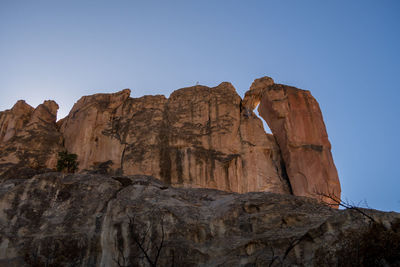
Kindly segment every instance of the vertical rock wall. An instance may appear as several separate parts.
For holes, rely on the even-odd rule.
[[[160,95],[131,98],[129,88],[113,94],[97,94],[83,97],[75,104],[67,117],[56,123],[57,104],[53,101],[46,101],[34,109],[21,100],[11,109],[0,113],[0,175],[12,166],[23,166],[36,169],[56,167],[57,153],[65,149],[78,155],[79,172],[105,173],[131,175],[138,174],[151,175],[169,184],[181,187],[196,187],[211,188],[242,193],[254,191],[265,191],[321,198],[319,193],[340,198],[340,186],[337,173],[330,150],[330,145],[320,109],[310,92],[283,85],[275,84],[270,77],[256,79],[242,101],[231,83],[224,82],[215,87],[195,86],[177,90],[168,98]],[[252,113],[258,104],[260,113],[272,130],[273,135],[265,133],[261,120]]]
[[[204,187],[236,192],[265,191],[288,193],[289,189],[287,182],[284,178],[279,150],[273,137],[264,132],[261,121],[252,113],[245,116],[241,113],[241,98],[230,83],[223,83],[213,88],[198,86],[177,90],[167,99],[163,96],[146,96],[139,98],[129,98],[129,89],[113,94],[101,94],[84,97],[76,103],[67,117],[60,123],[66,149],[78,155],[81,170],[93,170],[97,167],[108,162],[111,172],[123,174],[142,174],[151,175],[171,184],[186,187]]]
[[[23,167],[37,169],[48,168],[52,169],[56,168],[57,160],[57,154],[62,148],[62,137],[60,132],[58,132],[56,124],[56,117],[58,106],[54,101],[48,100],[34,109],[23,101],[18,101],[11,110],[0,112],[0,175],[15,167]]]
[[[341,188],[336,168],[334,164],[331,152],[331,145],[329,141],[322,115],[318,103],[313,97],[309,91],[303,90],[288,86],[277,84],[273,84],[272,79],[268,77],[255,80],[250,91],[246,94],[245,103],[260,102],[258,110],[260,115],[265,119],[277,141],[282,153],[292,190],[295,195],[319,198],[326,202],[334,204],[335,203],[330,197],[340,199]],[[249,104],[247,104],[249,108],[254,108]]]

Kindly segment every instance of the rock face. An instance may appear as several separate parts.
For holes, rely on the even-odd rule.
[[[11,139],[18,131],[22,129],[25,124],[27,124],[32,114],[34,109],[24,101],[20,100],[13,106],[11,110],[7,110],[0,113],[0,143],[4,143]]]
[[[46,168],[55,170],[57,160],[57,153],[64,150],[78,155],[79,172],[121,175],[150,175],[177,187],[210,188],[239,193],[263,191],[321,198],[315,192],[340,197],[340,185],[332,157],[325,127],[318,104],[308,91],[277,84],[268,76],[255,80],[243,101],[230,83],[225,82],[215,87],[196,86],[176,90],[167,98],[160,95],[131,98],[129,88],[113,94],[98,94],[82,97],[73,107],[68,116],[56,123],[57,104],[53,101],[46,101],[34,109],[21,100],[11,109],[0,113],[0,174],[13,175],[20,167],[29,168],[37,173]],[[261,121],[252,111],[258,106],[262,116],[272,129],[273,135],[265,133]]]
[[[221,266],[398,266],[400,262],[400,213],[385,213],[372,210],[362,210],[376,222],[354,210],[334,210],[310,198],[262,192],[239,194],[207,189],[174,188],[154,178],[145,176],[111,176],[103,175],[47,173],[27,179],[10,179],[0,183],[0,266]]]
[[[340,198],[340,185],[330,151],[330,145],[318,104],[308,91],[277,84],[268,76],[255,80],[243,101],[230,83],[222,83],[215,87],[196,86],[177,90],[168,98],[159,95],[130,98],[129,88],[113,94],[99,94],[83,97],[76,103],[67,117],[56,123],[57,104],[53,101],[46,101],[34,109],[21,100],[11,109],[0,113],[0,266],[362,266],[400,266],[400,214],[361,209],[340,211],[320,203],[321,197],[318,193]],[[78,155],[79,174],[52,172],[57,165],[57,153],[65,150]],[[260,113],[270,126],[273,135],[264,132],[261,120],[252,113],[258,104]],[[329,197],[322,201],[334,204]]]
[[[103,162],[112,161],[114,169],[121,167],[120,161],[124,146],[121,136],[114,129],[119,127],[116,122],[121,116],[124,102],[129,98],[130,90],[128,89],[114,94],[98,94],[82,97],[73,107],[68,116],[58,123],[61,131],[64,137],[64,145],[67,150],[78,155],[79,159],[79,165],[80,169],[88,169],[96,164]],[[125,114],[128,116],[132,116],[132,114]]]
[[[305,196],[319,198],[326,202],[333,203],[329,196],[340,199],[341,190],[337,171],[333,161],[330,144],[320,109],[318,104],[309,91],[299,89],[292,87],[279,84],[274,84],[271,78],[265,77],[260,79],[256,79],[244,99],[245,107],[255,109],[254,103],[259,103],[259,114],[265,119],[277,141],[282,153],[293,194],[300,196]]]
[[[17,168],[23,168],[42,169],[46,168],[55,169],[57,161],[57,153],[62,150],[62,136],[58,131],[56,125],[56,117],[58,106],[54,101],[46,101],[34,109],[23,101],[18,101],[11,110],[0,112],[0,175],[8,172],[12,172]]]
[[[89,170],[107,162],[111,172],[118,174],[140,174],[151,175],[175,186],[212,188],[234,192],[267,191],[282,193],[290,193],[283,169],[279,149],[273,137],[264,132],[261,121],[251,112],[250,116],[245,116],[240,112],[241,98],[230,83],[222,83],[218,86],[213,88],[201,86],[180,89],[172,93],[168,100],[163,96],[146,96],[139,98],[129,98],[129,89],[113,94],[100,94],[84,97],[76,103],[67,117],[60,123],[66,149],[78,155],[81,170]]]

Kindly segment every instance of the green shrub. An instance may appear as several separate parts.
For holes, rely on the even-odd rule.
[[[58,153],[57,171],[64,172],[72,173],[76,171],[78,167],[77,156],[76,154],[68,153],[68,151],[63,151]]]

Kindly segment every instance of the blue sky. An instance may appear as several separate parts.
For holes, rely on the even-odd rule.
[[[278,82],[310,90],[319,102],[324,116],[342,186],[343,197],[354,203],[366,201],[371,208],[400,211],[400,176],[397,169],[400,147],[399,134],[400,50],[400,0],[365,1],[349,0],[325,1],[282,1],[35,1],[15,1],[1,0],[0,5],[0,110],[8,109],[19,99],[24,99],[34,107],[47,99],[53,99],[60,105],[59,118],[64,117],[72,106],[81,96],[101,92],[111,92],[130,87],[134,98],[147,94],[163,94],[168,96],[173,90],[198,83],[212,87],[223,81],[230,81],[242,97],[254,79],[266,75]]]

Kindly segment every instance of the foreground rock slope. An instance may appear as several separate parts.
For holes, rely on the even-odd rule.
[[[322,198],[315,192],[340,198],[340,186],[325,127],[318,104],[308,91],[277,84],[268,76],[254,81],[243,101],[230,83],[225,82],[215,87],[195,86],[176,90],[167,98],[160,95],[131,98],[129,88],[113,94],[98,94],[82,97],[73,107],[68,116],[56,123],[57,104],[53,101],[46,101],[35,109],[20,100],[12,109],[0,113],[0,175],[7,176],[13,175],[23,168],[28,168],[35,173],[48,169],[55,170],[58,152],[65,150],[78,155],[79,172],[97,172],[121,175],[132,175],[137,174],[150,175],[168,184],[180,187],[209,188],[241,193],[259,191]],[[262,121],[252,112],[259,103],[260,113],[272,130],[273,135],[264,132]]]
[[[240,194],[207,189],[174,188],[150,176],[114,176],[94,174],[77,174],[45,173],[27,179],[11,178],[2,181],[0,185],[0,266],[297,266],[400,266],[400,213],[385,213],[372,210],[362,210],[376,222],[354,210],[334,210],[310,198],[264,192]]]

